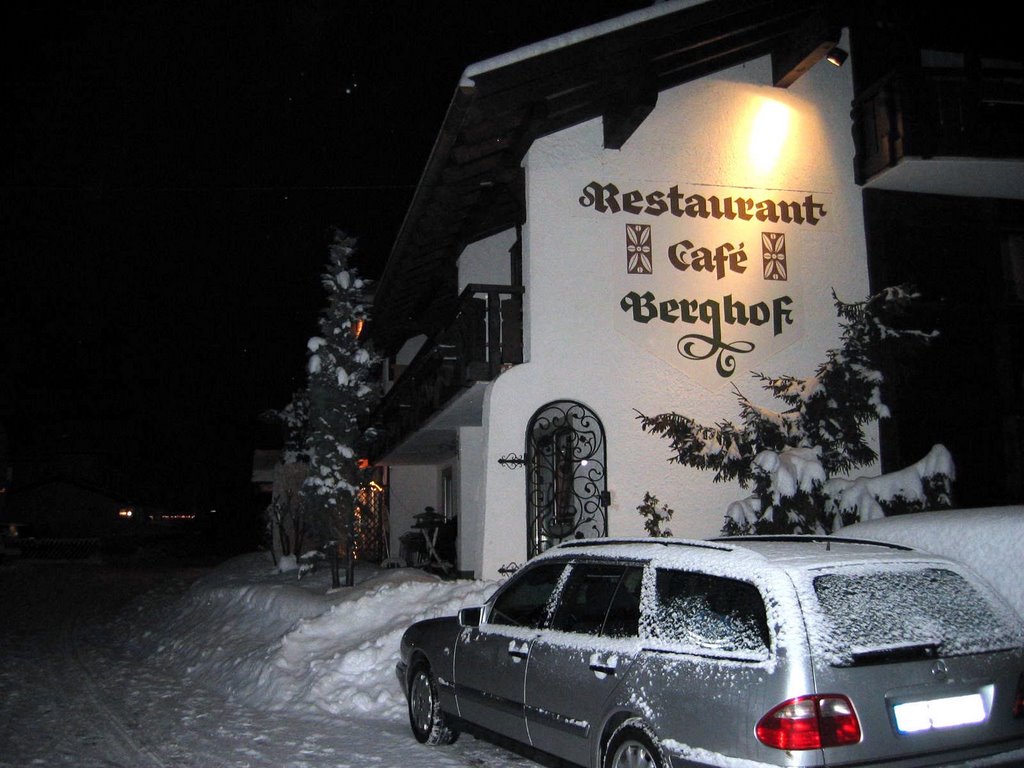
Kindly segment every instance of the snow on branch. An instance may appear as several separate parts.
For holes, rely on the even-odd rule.
[[[920,295],[907,286],[892,286],[861,302],[845,303],[832,294],[842,334],[841,347],[827,351],[824,362],[809,376],[752,374],[764,389],[785,406],[781,411],[759,406],[735,387],[741,422],[721,421],[710,427],[682,414],[636,415],[644,431],[668,440],[672,451],[668,461],[714,472],[714,482],[737,480],[741,488],[752,488],[754,495],[731,506],[726,515],[725,533],[825,532],[875,511],[922,504],[949,505],[949,481],[953,480],[952,460],[908,468],[905,488],[893,476],[886,485],[880,482],[846,487],[846,501],[832,504],[829,493],[840,487],[839,477],[874,462],[877,457],[865,434],[865,427],[890,413],[882,398],[881,355],[883,348],[908,350],[935,337],[935,332],[904,328],[899,324]],[[890,499],[885,494],[896,487],[900,492]]]
[[[862,477],[854,479],[833,478],[826,482],[822,491],[830,501],[835,529],[854,522],[879,518],[892,514],[938,507],[948,507],[951,503],[948,484],[955,479],[955,468],[951,454],[942,444],[935,444],[922,460],[900,470],[874,477]]]

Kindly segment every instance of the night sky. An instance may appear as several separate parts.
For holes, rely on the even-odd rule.
[[[304,383],[305,340],[314,333],[324,296],[319,284],[330,230],[336,226],[359,239],[357,265],[370,278],[380,273],[463,68],[474,61],[648,4],[644,2],[342,2],[338,0],[293,0],[289,2],[134,2],[9,4],[0,14],[2,77],[0,193],[0,414],[16,473],[31,458],[35,473],[54,456],[103,456],[94,481],[122,494],[193,507],[244,504],[253,446],[266,438],[256,416],[267,408],[281,408]]]

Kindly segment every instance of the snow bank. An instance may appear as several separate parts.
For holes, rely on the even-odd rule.
[[[356,569],[357,585],[331,591],[329,571],[322,567],[298,580],[295,571],[283,574],[266,553],[255,553],[230,560],[194,582],[186,594],[170,603],[154,594],[153,603],[137,605],[135,616],[126,616],[125,638],[131,652],[144,656],[194,685],[212,688],[243,704],[260,710],[353,716],[397,720],[405,718],[405,702],[394,672],[402,632],[415,620],[456,613],[460,607],[482,604],[500,584],[496,581],[445,581],[417,569],[382,569],[362,564]],[[1021,554],[1024,550],[1024,508],[1020,507],[930,512],[858,523],[842,529],[841,535],[899,543],[958,560],[974,570],[1024,616],[1024,581],[1019,576]]]
[[[909,546],[956,560],[966,565],[1006,598],[1019,615],[1024,616],[1024,580],[1021,576],[1021,565],[1024,558],[1024,506],[933,511],[889,517],[856,523],[843,528],[835,535],[883,541]]]
[[[295,574],[281,574],[264,552],[233,559],[195,582],[181,601],[163,610],[158,631],[143,640],[138,652],[153,656],[157,663],[201,685],[212,687],[242,703],[266,709],[397,718],[405,717],[405,702],[395,675],[400,635],[415,620],[456,613],[461,607],[483,603],[499,582],[473,581],[445,581],[417,569],[380,570],[372,566],[358,566],[356,587],[330,591],[328,573],[324,568],[297,581]]]

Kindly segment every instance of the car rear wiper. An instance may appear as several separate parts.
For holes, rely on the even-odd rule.
[[[941,641],[920,641],[922,642],[903,643],[881,646],[851,648],[852,664],[854,666],[932,659],[937,657],[941,645]]]

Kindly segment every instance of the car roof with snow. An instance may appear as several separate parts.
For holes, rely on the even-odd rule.
[[[783,535],[779,536],[741,536],[702,540],[675,538],[612,538],[577,540],[565,542],[548,550],[536,560],[579,555],[598,558],[648,560],[657,566],[731,564],[737,567],[750,566],[759,570],[773,569],[813,568],[839,564],[900,561],[949,562],[946,558],[901,545],[875,541],[828,536]]]

